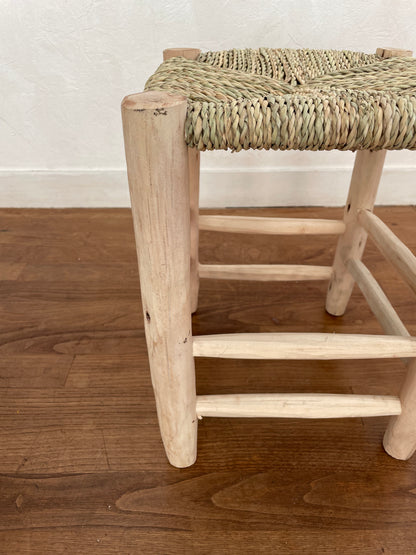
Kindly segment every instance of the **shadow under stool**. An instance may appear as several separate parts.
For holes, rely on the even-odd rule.
[[[146,83],[145,92],[127,96],[122,103],[124,138],[141,288],[147,348],[161,434],[168,459],[176,468],[192,465],[196,459],[198,418],[207,417],[271,417],[316,418],[392,416],[384,437],[384,448],[392,457],[407,460],[416,449],[416,338],[411,337],[376,280],[361,260],[368,234],[410,287],[416,292],[416,257],[372,211],[387,150],[416,149],[416,62],[410,51],[387,48],[378,49],[376,54],[328,50],[254,49],[207,52],[187,48],[164,50],[164,61]],[[357,151],[343,220],[198,215],[200,151],[220,149],[252,149],[335,150]],[[306,333],[244,333],[192,336],[191,314],[197,309],[199,278],[262,280],[329,280],[326,309],[331,315],[343,315],[356,282],[384,330],[386,335]],[[268,394],[196,395],[194,357],[301,360],[404,358],[408,371],[399,396],[322,394]],[[338,243],[333,266],[289,265],[206,265],[198,262],[199,229],[238,233],[289,235],[337,234]]]

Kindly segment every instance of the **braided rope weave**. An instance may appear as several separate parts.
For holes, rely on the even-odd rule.
[[[388,58],[348,51],[277,49],[260,48],[201,53],[196,60],[175,57],[165,61],[147,81],[145,90],[161,90],[186,96],[188,100],[185,134],[186,144],[199,150],[230,149],[237,151],[244,149],[348,150],[367,149],[416,149],[416,58]]]

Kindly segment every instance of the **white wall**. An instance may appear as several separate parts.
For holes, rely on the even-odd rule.
[[[160,63],[163,48],[177,46],[199,47],[204,50],[263,46],[280,47],[342,48],[373,52],[380,46],[394,46],[416,50],[416,3],[412,0],[338,0],[271,1],[266,2],[214,0],[208,1],[174,0],[65,0],[1,0],[0,8],[0,206],[33,206],[126,205],[128,200],[119,105],[123,95],[142,90],[146,79]],[[235,154],[219,152],[203,154],[202,204],[209,205],[341,204],[345,194],[352,153],[251,152]],[[388,167],[379,198],[382,202],[416,202],[416,153],[404,151],[388,153]]]

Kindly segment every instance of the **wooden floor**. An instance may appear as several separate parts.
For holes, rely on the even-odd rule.
[[[386,455],[380,445],[387,418],[327,420],[203,419],[199,424],[198,461],[191,469],[178,470],[167,464],[159,435],[145,347],[131,216],[129,210],[0,210],[0,554],[24,553],[217,554],[305,553],[310,554],[414,554],[416,550],[416,459],[401,463]],[[323,310],[327,283],[267,283],[201,280],[199,308],[193,319],[193,334],[232,332],[315,331],[349,333],[382,333],[357,289],[344,318],[333,318]],[[397,394],[404,371],[400,360],[296,362],[197,359],[197,389],[200,394],[242,392],[315,392]],[[335,237],[279,238],[201,232],[201,262],[331,264],[336,242]],[[410,330],[416,336],[416,303],[410,291],[370,243],[364,256]],[[375,210],[412,249],[416,252],[416,210],[410,206]],[[228,210],[235,214],[340,217],[340,209]]]

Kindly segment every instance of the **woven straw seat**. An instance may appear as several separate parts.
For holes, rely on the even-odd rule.
[[[175,57],[165,61],[147,81],[145,89],[163,91],[184,95],[189,100],[184,134],[187,145],[202,150],[229,149],[236,151],[243,149],[347,150],[416,149],[416,59],[405,57],[383,58],[377,55],[347,51],[276,49],[261,48],[201,53],[196,60]]]

